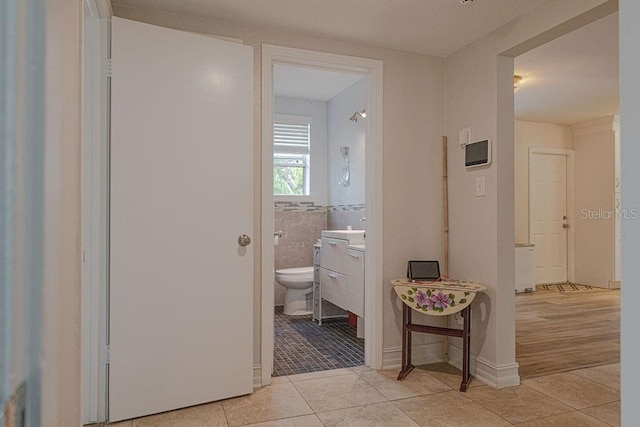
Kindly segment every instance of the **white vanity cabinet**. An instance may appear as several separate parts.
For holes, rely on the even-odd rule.
[[[338,230],[334,231],[323,231],[321,235],[319,286],[317,290],[314,284],[314,318],[320,321],[328,315],[322,302],[327,301],[340,309],[347,310],[355,314],[361,319],[364,315],[364,231],[348,230]]]
[[[364,251],[359,249],[355,249],[347,248],[347,258],[346,271],[347,281],[346,304],[346,309],[361,318],[364,318]]]

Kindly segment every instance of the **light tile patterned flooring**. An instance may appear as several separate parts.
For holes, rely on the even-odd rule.
[[[438,364],[415,369],[402,383],[396,380],[397,371],[374,371],[364,367],[349,368],[273,378],[273,384],[256,390],[250,395],[109,425],[120,427],[176,427],[247,426],[277,427],[354,426],[453,426],[457,427],[470,426],[577,427],[620,426],[620,364],[613,364],[527,379],[520,386],[494,390],[474,379],[468,392],[463,394],[456,390],[460,380],[459,373],[448,365]]]

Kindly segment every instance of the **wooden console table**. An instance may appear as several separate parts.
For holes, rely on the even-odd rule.
[[[467,392],[470,376],[469,370],[470,352],[470,323],[471,315],[470,304],[478,292],[485,292],[487,288],[480,284],[462,281],[451,280],[431,282],[410,281],[409,279],[396,279],[391,281],[396,293],[403,303],[402,362],[402,369],[398,376],[398,380],[403,380],[414,368],[411,362],[411,332],[416,332],[458,337],[462,338],[463,344],[462,379],[460,391]],[[422,325],[410,323],[413,310],[423,314],[435,316],[444,316],[461,312],[464,322],[463,329],[448,328]]]

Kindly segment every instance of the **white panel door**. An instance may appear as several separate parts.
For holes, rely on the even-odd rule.
[[[536,284],[555,283],[567,282],[567,229],[565,225],[567,221],[567,157],[563,155],[547,154],[532,154],[530,165],[530,242],[535,244],[535,268]]]
[[[253,87],[252,47],[122,19],[112,19],[112,128],[110,162],[110,325],[109,420],[115,421],[194,405],[252,392],[253,325],[253,246],[239,246],[238,236],[251,233],[253,217]]]

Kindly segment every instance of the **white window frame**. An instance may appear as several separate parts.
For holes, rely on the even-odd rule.
[[[304,156],[305,165],[304,174],[304,194],[298,195],[274,194],[274,201],[302,200],[310,200],[314,197],[311,192],[311,155],[312,151],[311,132],[312,118],[309,116],[303,116],[284,114],[274,114],[274,124],[305,125],[309,125],[309,144],[307,148],[293,146],[288,149],[276,148],[279,146],[275,141],[275,136],[274,134],[273,150],[274,156],[273,165],[275,168],[275,155],[280,154],[296,156]]]

